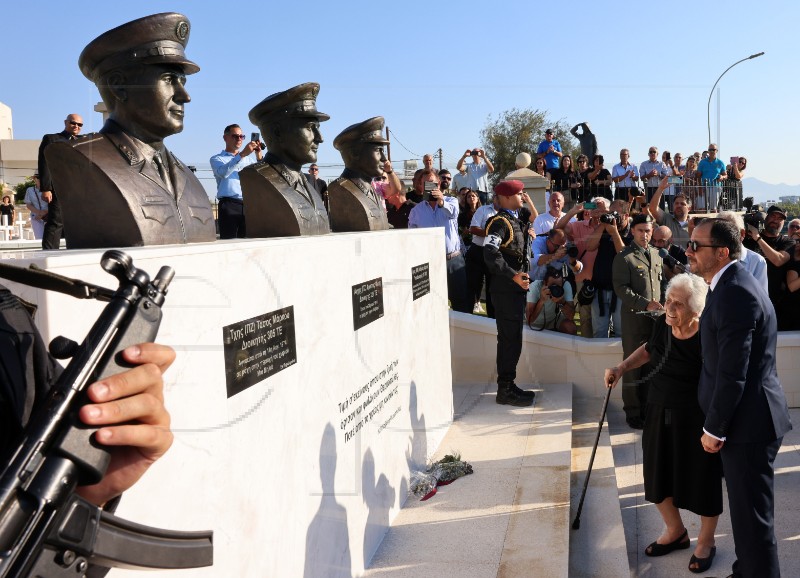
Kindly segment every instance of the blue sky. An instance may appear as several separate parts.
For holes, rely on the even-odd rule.
[[[766,55],[736,66],[721,80],[720,155],[725,160],[736,154],[749,157],[748,175],[770,183],[800,184],[793,149],[800,130],[795,112],[800,91],[797,69],[800,4],[786,1],[646,4],[619,1],[558,3],[496,2],[369,2],[365,1],[233,3],[196,1],[108,3],[114,10],[102,11],[98,2],[45,0],[4,6],[4,61],[0,100],[12,108],[15,138],[39,139],[43,133],[59,131],[67,113],[82,113],[88,131],[100,129],[101,118],[92,108],[100,99],[95,87],[79,73],[77,58],[84,46],[103,31],[155,12],[178,11],[188,15],[192,28],[187,53],[202,69],[186,83],[193,101],[187,105],[184,133],[168,138],[165,144],[187,163],[207,167],[208,158],[223,147],[221,135],[224,125],[237,121],[249,133],[248,111],[267,95],[310,80],[321,84],[318,108],[332,116],[322,127],[324,140],[318,155],[324,178],[339,176],[341,160],[332,140],[345,126],[382,114],[396,138],[391,147],[393,161],[415,158],[442,147],[445,163],[453,166],[466,148],[479,145],[479,135],[488,118],[513,107],[547,109],[551,118],[591,124],[608,167],[618,161],[619,148],[628,147],[636,164],[644,161],[649,145],[684,154],[707,148],[707,102],[713,82],[731,63],[763,50]],[[716,94],[712,100],[712,140],[717,134]]]

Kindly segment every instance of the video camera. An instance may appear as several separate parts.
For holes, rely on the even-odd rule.
[[[752,197],[748,197],[743,200],[743,206],[745,209],[745,213],[743,216],[743,220],[746,227],[750,227],[751,226],[757,229],[759,235],[763,232],[766,218],[766,213],[761,204],[754,204],[754,201]]]

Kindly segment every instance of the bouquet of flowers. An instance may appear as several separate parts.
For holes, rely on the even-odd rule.
[[[473,473],[473,468],[468,462],[462,461],[459,453],[453,452],[430,465],[425,472],[419,471],[412,472],[410,490],[423,501],[427,500],[437,493],[437,486],[448,485],[460,477]]]

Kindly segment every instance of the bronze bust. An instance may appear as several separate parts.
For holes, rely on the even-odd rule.
[[[372,179],[384,175],[383,167],[386,160],[383,147],[389,142],[383,137],[384,117],[374,117],[365,121],[349,126],[334,139],[334,147],[340,152],[346,167],[341,176],[328,186],[329,212],[332,231],[337,232],[384,230],[389,228],[386,211],[372,183]]]
[[[282,92],[270,95],[250,111],[249,118],[260,130],[267,147],[267,153],[263,160],[241,170],[239,174],[243,195],[245,220],[248,237],[269,237],[315,235],[329,233],[330,229],[327,213],[320,195],[300,170],[303,164],[316,162],[318,145],[323,142],[319,127],[321,122],[327,121],[330,117],[316,109],[316,99],[319,89],[318,83],[306,83]]]
[[[99,248],[213,241],[216,237],[211,205],[203,187],[191,171],[163,146],[163,138],[183,130],[184,105],[191,100],[185,88],[186,75],[196,73],[200,68],[185,56],[184,49],[189,39],[189,20],[182,14],[164,13],[138,19],[106,32],[88,44],[79,57],[79,66],[83,74],[96,84],[109,112],[109,119],[99,132],[73,142],[55,143],[47,147],[45,154],[59,193],[68,248]]]

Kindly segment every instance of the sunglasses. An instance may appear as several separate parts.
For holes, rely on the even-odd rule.
[[[657,154],[657,151],[651,150],[650,149],[649,154]]]
[[[231,137],[238,140],[239,139],[244,139],[246,135],[242,134],[230,134]]]
[[[83,125],[83,123],[81,123],[74,121],[69,121],[69,124],[75,126],[82,127]]]
[[[319,169],[316,167],[311,167],[309,170],[313,172],[318,172]]]
[[[441,180],[446,181],[450,181],[453,179],[450,177],[446,177],[444,176],[439,179]]]
[[[691,240],[687,242],[686,247],[687,249],[691,249],[693,252],[697,252],[699,248],[707,247],[710,248],[723,248],[723,245],[709,245],[701,244],[696,241]]]
[[[800,224],[791,224],[787,227],[790,229],[800,229]]]
[[[708,152],[716,152],[719,150],[715,148],[712,149],[708,149]]]

